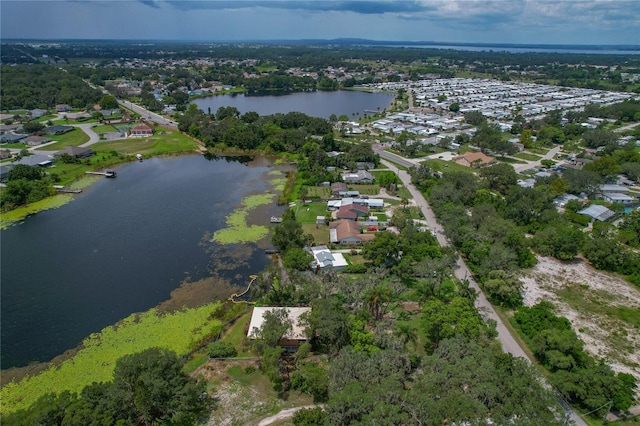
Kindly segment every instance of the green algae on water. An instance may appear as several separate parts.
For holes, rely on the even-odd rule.
[[[59,194],[54,196],[45,198],[45,199],[20,207],[0,215],[0,229],[6,229],[10,226],[22,221],[27,217],[38,212],[59,207],[73,200],[73,196],[70,194]]]
[[[266,205],[273,202],[275,195],[267,193],[268,194],[255,194],[244,198],[241,203],[241,207],[226,217],[226,223],[228,227],[215,232],[212,238],[212,242],[217,242],[223,244],[231,244],[252,242],[256,242],[266,237],[269,231],[268,227],[260,225],[247,225],[247,216],[251,210],[262,205]]]

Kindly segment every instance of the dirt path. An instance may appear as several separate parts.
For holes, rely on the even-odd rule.
[[[304,406],[286,409],[281,411],[275,415],[269,417],[262,420],[258,423],[258,426],[267,426],[284,419],[291,418],[298,410],[318,407],[322,407],[322,405],[308,405]]]

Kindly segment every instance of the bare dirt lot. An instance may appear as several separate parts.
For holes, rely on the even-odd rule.
[[[556,306],[558,315],[564,316],[570,320],[574,330],[585,343],[585,349],[593,355],[605,359],[614,371],[633,374],[640,383],[640,290],[636,287],[617,276],[596,270],[581,259],[567,262],[563,262],[547,257],[538,257],[538,264],[527,274],[523,276],[525,294],[524,305],[531,306],[543,300],[547,300]]]
[[[312,398],[294,391],[288,392],[276,392],[273,388],[273,384],[257,369],[259,364],[257,359],[239,360],[210,360],[193,373],[194,377],[200,376],[209,383],[216,402],[216,408],[211,414],[207,424],[211,426],[226,426],[257,425],[263,419],[287,409],[295,407],[306,406],[312,403]],[[251,368],[251,372],[247,371],[247,367]],[[278,425],[277,419],[273,419]],[[286,419],[287,415],[281,418]],[[288,422],[284,420],[284,425]]]

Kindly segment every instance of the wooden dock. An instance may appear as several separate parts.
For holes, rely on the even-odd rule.
[[[240,293],[234,293],[227,299],[233,303],[237,304],[238,303],[254,304],[257,302],[251,302],[243,300],[236,300],[246,295],[250,290],[252,285],[258,277],[257,275],[250,275],[251,280],[246,288],[247,289]]]
[[[117,174],[114,170],[112,170],[108,169],[103,172],[99,172],[87,171],[84,173],[89,174],[96,175],[100,175],[104,176],[108,178],[115,178]]]

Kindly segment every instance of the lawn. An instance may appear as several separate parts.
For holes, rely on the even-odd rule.
[[[122,140],[99,142],[90,147],[98,152],[116,151],[125,155],[131,155],[140,154],[146,157],[161,155],[183,153],[196,151],[198,147],[198,143],[192,139],[184,135],[179,132],[167,129],[160,128],[152,137],[144,138],[126,139]]]
[[[61,135],[52,135],[50,136],[52,140],[57,142],[46,146],[35,149],[38,150],[55,151],[63,149],[67,146],[78,146],[87,142],[91,139],[89,137],[85,132],[78,128],[74,129]]]
[[[328,199],[332,198],[332,193],[330,187],[308,186],[304,186],[307,190],[307,198],[313,198]]]
[[[451,161],[446,161],[438,159],[431,160],[426,160],[421,163],[428,166],[437,171],[445,172],[452,171],[460,172],[473,173],[474,169],[460,165]]]
[[[297,221],[303,224],[316,224],[316,216],[324,216],[328,213],[327,208],[327,203],[323,202],[314,202],[309,204],[296,206],[296,217]]]
[[[530,161],[536,161],[541,160],[542,157],[537,155],[532,154],[523,152],[521,152],[513,155],[514,157],[519,158]]]
[[[526,150],[534,154],[543,155],[547,154],[550,149],[551,148],[539,147],[531,147]]]
[[[362,195],[378,195],[380,191],[380,186],[376,184],[353,184],[348,186],[348,190],[353,191],[358,191]]]
[[[313,236],[314,240],[314,245],[329,245],[329,227],[325,225],[320,225],[306,224],[302,226],[304,234],[309,234]]]
[[[503,162],[511,164],[526,164],[526,162],[509,157],[497,157],[497,161],[498,160],[501,162]]]
[[[88,118],[86,119],[80,120],[64,119],[60,119],[54,120],[51,122],[55,125],[64,125],[81,124],[92,123],[96,123],[99,121],[93,118]]]
[[[58,161],[55,162],[53,167],[49,169],[49,173],[58,175],[59,180],[57,184],[62,185],[66,185],[74,181],[79,178],[84,177],[86,171],[91,171],[106,168],[122,162],[124,157],[112,152],[99,152],[94,156],[79,163],[73,163],[69,164]]]
[[[50,120],[57,119],[57,114],[48,114],[50,115],[45,115],[34,120],[32,120],[38,122],[42,123],[45,123]]]
[[[249,325],[252,313],[252,309],[248,309],[246,313],[236,320],[225,336],[221,340],[232,344],[236,349],[238,353],[238,357],[247,357],[256,356],[256,354],[251,351],[251,347],[245,344],[246,338],[245,330]]]
[[[17,143],[4,143],[0,145],[0,148],[5,149],[26,149],[26,145],[25,144],[20,142],[15,142]]]
[[[91,129],[98,134],[103,133],[118,132],[118,131],[113,125],[107,124],[105,125],[101,125],[95,126]]]

